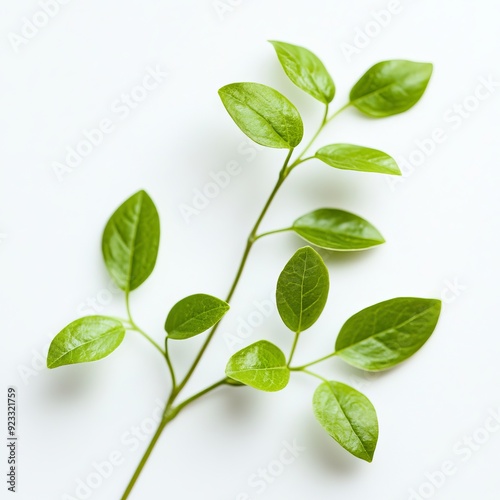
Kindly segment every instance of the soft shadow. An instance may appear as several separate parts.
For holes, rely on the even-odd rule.
[[[363,387],[367,386],[373,383],[376,383],[383,380],[387,376],[401,367],[397,366],[388,370],[373,372],[362,370],[354,367],[338,359],[335,368],[335,372],[339,379],[352,386],[358,390],[362,391]]]
[[[220,398],[218,402],[223,408],[223,413],[229,415],[240,423],[244,423],[245,420],[252,421],[254,417],[252,414],[258,412],[257,408],[259,403],[257,396],[256,391],[243,387],[225,387],[224,390],[218,391],[217,397]]]
[[[53,401],[63,401],[67,402],[73,400],[78,401],[84,395],[94,393],[95,386],[99,384],[99,371],[93,363],[89,363],[92,366],[74,365],[60,367],[56,370],[52,370],[42,373],[46,383],[40,385],[43,389],[46,397]]]
[[[307,453],[311,456],[318,468],[323,470],[330,475],[333,471],[343,476],[352,476],[358,473],[360,466],[357,458],[353,457],[329,436],[321,426],[311,416],[304,413],[301,418],[302,422],[299,424],[306,442],[309,444]]]

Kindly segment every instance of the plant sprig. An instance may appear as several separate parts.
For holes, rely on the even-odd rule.
[[[420,349],[430,337],[439,319],[441,304],[439,300],[406,297],[388,300],[366,308],[349,318],[339,332],[332,352],[299,366],[293,366],[294,355],[299,348],[301,335],[314,326],[326,305],[330,286],[329,273],[320,255],[310,246],[299,248],[286,264],[277,280],[276,301],[279,314],[284,324],[293,334],[291,349],[286,355],[281,348],[266,340],[256,342],[231,355],[221,379],[182,401],[178,398],[196,370],[230,305],[254,244],[264,237],[290,231],[311,245],[334,251],[362,251],[381,245],[386,241],[375,226],[360,216],[334,207],[319,208],[298,218],[287,227],[260,233],[260,226],[280,188],[294,169],[314,159],[336,169],[392,175],[402,175],[396,161],[388,154],[370,147],[344,143],[324,145],[311,155],[311,149],[327,125],[350,106],[373,118],[391,116],[408,110],[420,100],[432,75],[432,64],[401,60],[385,61],[372,66],[352,88],[348,102],[330,114],[329,107],[335,96],[335,83],[321,60],[308,49],[287,43],[271,41],[282,66],[291,82],[324,105],[324,114],[318,128],[307,145],[293,158],[296,149],[302,141],[304,130],[302,119],[296,107],[278,91],[263,84],[246,82],[229,84],[218,91],[226,110],[243,133],[262,146],[287,150],[275,185],[249,234],[240,264],[225,301],[202,292],[193,294],[175,303],[166,316],[164,348],[138,326],[131,313],[129,294],[145,282],[155,267],[160,243],[160,221],[156,207],[147,193],[141,190],[125,201],[112,215],[105,227],[102,240],[103,257],[110,275],[124,293],[127,319],[103,316],[89,316],[78,319],[64,328],[51,343],[47,359],[48,368],[99,360],[111,354],[122,342],[127,331],[139,333],[161,354],[166,363],[171,381],[171,387],[160,424],[121,499],[127,499],[160,436],[167,425],[189,405],[221,386],[248,386],[264,391],[272,392],[285,389],[293,373],[304,373],[321,381],[313,396],[313,410],[317,419],[329,435],[354,456],[369,462],[373,460],[378,438],[378,421],[375,409],[367,397],[342,382],[326,379],[309,369],[336,356],[359,369],[373,371],[388,369],[404,361]],[[209,331],[185,375],[179,376],[169,352],[170,342],[185,341]]]

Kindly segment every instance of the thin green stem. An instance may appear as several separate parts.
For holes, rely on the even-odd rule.
[[[319,379],[323,381],[324,382],[328,382],[328,380],[316,373],[305,369],[301,369],[302,372]]]
[[[190,404],[208,393],[221,386],[227,384],[227,380],[228,379],[224,378],[213,384],[201,391],[192,396],[181,403],[177,406],[177,410],[180,411]]]
[[[296,332],[295,335],[289,358],[287,365],[289,367],[292,361],[298,342],[300,334],[300,332]]]
[[[176,407],[172,407],[171,403],[167,403],[164,411],[162,420],[159,425],[149,444],[122,497],[121,500],[126,500],[129,496],[147,462],[165,427],[179,414],[181,410],[198,399],[217,388],[225,384],[227,379],[224,378],[194,395]]]
[[[298,371],[304,371],[304,369],[324,361],[333,357],[337,355],[337,351],[323,357],[308,363],[300,366],[291,368],[291,370]]]
[[[262,233],[258,235],[256,235],[254,241],[258,241],[257,240],[270,235],[279,233],[291,231],[293,229],[290,227],[286,228],[284,228],[270,231]]]
[[[347,103],[332,114],[331,116],[326,119],[325,125],[327,124],[346,109],[352,105],[352,102],[349,102]]]
[[[220,321],[212,329],[187,373],[177,386],[174,369],[169,356],[167,341],[165,345],[165,351],[133,321],[130,309],[129,292],[126,292],[126,307],[129,320],[124,320],[130,323],[130,329],[139,332],[160,351],[167,362],[172,379],[173,386],[164,411],[163,418],[140,462],[121,499],[126,500],[129,496],[145,465],[165,427],[177,416],[180,411],[198,399],[224,384],[229,384],[226,378],[219,381],[190,397],[176,407],[173,404],[178,395],[190,379],[217,330]],[[288,231],[292,228],[287,228],[270,231],[257,235],[259,227],[281,186],[293,168],[315,157],[313,156],[304,158],[304,156],[328,123],[350,105],[349,103],[328,117],[329,105],[325,105],[325,112],[320,126],[302,152],[290,166],[290,161],[294,148],[290,149],[280,172],[278,180],[263,208],[249,235],[237,272],[225,301],[230,301],[238,285],[253,245],[257,240],[265,236],[281,232]],[[329,358],[335,354],[330,355],[300,367],[289,368],[293,371],[300,371],[325,381],[326,379],[306,369],[307,367]],[[299,334],[296,334],[288,363],[290,365],[298,342]]]
[[[328,121],[328,116],[329,106],[330,105],[326,104],[324,113],[322,121],[318,129],[311,139],[307,144],[303,150],[292,164],[290,168],[291,169],[295,167],[302,162],[302,158],[307,152],[316,140],[324,128]]]
[[[343,106],[336,111],[329,117],[328,116],[329,107],[327,103],[325,106],[325,110],[322,121],[318,129],[304,149],[290,166],[289,169],[290,171],[295,168],[302,163],[309,160],[314,158],[314,156],[310,156],[306,158],[303,158],[304,156],[314,143],[328,123],[329,123],[337,116],[351,105],[353,103],[349,102]]]
[[[139,477],[146,463],[154,448],[164,429],[169,422],[169,420],[163,419],[154,435],[145,452],[129,483],[124,493],[121,498],[121,500],[126,500],[129,496]]]
[[[261,223],[264,218],[276,195],[288,174],[288,165],[293,152],[293,147],[289,151],[282,168],[277,182],[263,208],[249,235],[243,255],[235,277],[232,284],[225,302],[230,302],[242,275],[244,269],[253,245],[257,238],[256,236]],[[220,321],[211,330],[189,370],[174,392],[173,401],[177,395],[185,386],[193,374],[218,328]]]
[[[168,343],[168,336],[165,341],[165,358],[170,372],[172,383],[172,391],[173,393],[176,389],[177,385],[176,381],[176,377],[172,362],[170,357]]]
[[[156,341],[155,341],[135,323],[132,317],[131,313],[129,296],[129,292],[126,292],[125,296],[126,308],[129,320],[131,327],[127,329],[135,331],[139,333],[149,341],[162,355],[165,359],[165,352]]]
[[[294,169],[295,168],[299,165],[316,158],[315,157],[314,155],[305,158],[297,159],[290,168],[290,170]]]

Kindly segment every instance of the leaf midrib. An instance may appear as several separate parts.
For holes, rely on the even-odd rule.
[[[352,431],[358,440],[364,452],[368,458],[372,458],[366,449],[366,448],[353,426],[351,420],[347,415],[344,410],[339,400],[335,394],[332,387],[330,383],[328,383],[328,388],[335,399],[341,411],[349,425]]]
[[[346,350],[358,345],[362,343],[368,339],[376,337],[387,333],[392,330],[397,330],[405,326],[409,323],[428,313],[434,306],[432,305],[420,313],[413,316],[407,320],[390,328],[384,330],[373,334],[343,348],[337,351],[336,350],[336,355]]]
[[[87,345],[97,341],[101,339],[106,336],[110,336],[123,329],[123,324],[118,326],[114,327],[110,330],[108,330],[97,337],[85,342],[74,348],[65,352],[65,353],[60,356],[50,364],[51,368],[55,363],[69,354]]]
[[[129,259],[128,273],[127,282],[126,293],[130,292],[132,277],[131,279],[132,273],[133,263],[134,259],[139,222],[141,215],[143,200],[143,195],[142,191],[139,195],[139,199],[137,215],[134,213],[135,222],[133,227],[132,242]]]
[[[239,370],[234,370],[230,373],[240,373],[258,371],[274,371],[281,370],[288,371],[288,369],[286,365],[282,365],[284,366],[277,367],[273,367],[265,368],[266,367],[260,368],[251,368]]]
[[[229,95],[236,101],[241,104],[245,106],[265,121],[271,128],[274,132],[281,140],[288,147],[290,147],[289,143],[282,136],[276,129],[270,121],[246,101],[243,100],[238,97],[232,94]],[[287,129],[288,131],[288,126]]]
[[[172,330],[175,331],[173,332],[178,331],[182,328],[183,328],[191,322],[195,321],[199,321],[199,317],[219,310],[226,311],[228,310],[227,306],[224,306],[220,305],[222,306],[217,306],[206,310],[201,313],[199,313],[194,316],[189,317],[187,320],[181,323],[176,327]]]
[[[301,73],[302,78],[304,78],[303,74],[307,77],[307,81],[312,84],[313,87],[316,94],[322,98],[321,101],[326,103],[328,98],[325,94],[322,89],[319,88],[315,79],[310,72],[306,71],[305,73]],[[310,53],[306,53],[313,61],[313,66],[315,66],[315,70],[317,71],[315,58],[318,58],[314,54]],[[288,49],[282,46],[282,51],[283,49],[294,63],[294,56]],[[298,64],[298,68],[302,69],[302,65]]]
[[[382,92],[390,87],[395,85],[398,86],[397,82],[395,81],[394,81],[390,83],[373,91],[363,95],[355,99],[350,101],[351,104],[354,104],[359,101],[365,98],[370,97],[377,94]]]

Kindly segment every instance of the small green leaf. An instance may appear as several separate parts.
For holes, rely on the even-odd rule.
[[[240,350],[231,357],[226,367],[226,375],[231,378],[251,387],[265,391],[272,392],[278,391],[286,387],[290,377],[290,373],[287,365],[285,356],[279,348],[270,342],[262,340]]]
[[[434,331],[440,315],[441,301],[433,299],[411,298],[397,298],[385,301],[364,309],[351,317],[343,326],[337,338],[335,347],[337,355],[353,366],[366,370],[377,371],[393,367],[410,357],[422,347]]]
[[[159,217],[154,203],[145,191],[139,191],[123,203],[114,213],[109,220],[104,231],[102,241],[102,250],[104,259],[109,272],[116,283],[121,289],[127,292],[136,289],[148,278],[154,268],[158,252],[160,233],[160,226]]]
[[[329,276],[328,271],[320,255],[310,247],[305,247],[298,250],[285,266],[278,279],[276,295],[278,311],[285,325],[294,332],[299,333],[311,327],[317,320],[322,312],[327,300],[329,288]]]
[[[373,406],[366,396],[349,386],[339,382],[329,381],[321,384],[316,390],[313,397],[313,408],[316,418],[328,433],[332,437],[343,447],[353,455],[368,462],[372,461],[378,438],[378,422],[376,412]]]
[[[421,63],[403,60],[391,60],[377,63],[367,71],[353,87],[350,94],[350,103],[364,113],[373,117],[385,117],[404,112],[416,104],[422,96],[429,82],[433,69],[433,65],[429,63]]]
[[[295,85],[321,102],[328,104],[333,100],[335,93],[335,87],[332,78],[319,58],[311,51],[303,47],[279,41],[269,41],[274,47],[280,62],[286,74]]]
[[[67,326],[51,341],[47,358],[47,368],[54,368],[65,365],[96,361],[107,356],[115,350],[121,343],[125,334],[125,329],[122,323],[112,318],[101,316],[89,316],[78,319]]]
[[[289,149],[296,147],[301,141],[303,136],[303,125],[301,117],[294,105],[285,97],[277,91],[268,86],[256,83],[234,83],[222,87],[219,91],[220,97],[227,111],[241,130],[250,138],[257,143],[266,147]]]
[[[315,157],[319,159],[330,166],[340,169],[396,175],[401,175],[401,172],[395,160],[390,156],[383,152],[378,150],[360,146],[348,144],[333,144],[324,147],[316,152]]]
[[[215,297],[204,294],[196,294],[187,297],[176,303],[168,314],[165,325],[165,329],[168,334],[168,338],[178,340],[187,339],[204,332],[219,322],[229,309],[229,305],[225,302]]]
[[[293,231],[310,243],[326,249],[338,251],[353,251],[367,249],[381,244],[385,242],[383,237],[376,228],[367,221],[357,215],[337,209],[323,208],[304,215],[295,221],[292,227]]]

